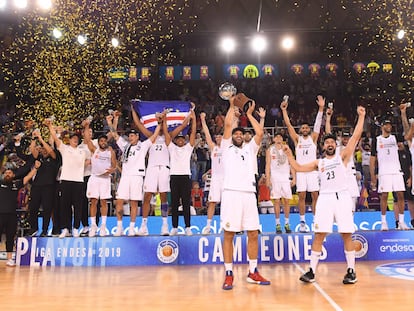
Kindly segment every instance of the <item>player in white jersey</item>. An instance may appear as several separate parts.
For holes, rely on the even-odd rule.
[[[117,236],[121,236],[123,230],[122,223],[123,201],[129,201],[130,205],[130,222],[128,236],[135,236],[135,224],[138,208],[138,201],[143,200],[143,179],[145,175],[145,160],[147,152],[156,139],[160,130],[161,124],[158,124],[153,135],[146,140],[142,142],[139,141],[139,132],[134,129],[128,130],[128,141],[119,135],[116,130],[119,116],[117,115],[114,116],[110,115],[106,117],[108,125],[113,136],[122,152],[122,170],[116,196],[117,229],[114,235]]]
[[[291,233],[289,221],[290,209],[289,200],[292,199],[292,193],[291,188],[295,183],[295,171],[290,166],[286,156],[283,150],[283,137],[281,133],[276,133],[273,139],[273,144],[269,146],[266,152],[266,168],[265,173],[267,186],[271,189],[271,197],[274,201],[274,206],[276,222],[276,233],[282,233],[280,221],[280,205],[282,202],[284,213],[285,223],[284,228],[286,233]],[[290,180],[290,176],[292,176],[292,180]]]
[[[150,201],[154,194],[159,193],[161,201],[161,210],[162,220],[161,235],[165,236],[169,235],[168,220],[168,204],[167,193],[170,192],[170,157],[163,133],[162,122],[165,122],[165,111],[156,115],[161,126],[160,134],[157,136],[156,140],[149,150],[148,155],[148,160],[146,173],[144,181],[144,197],[142,209],[142,222],[137,235],[148,235],[147,221],[150,210]],[[143,125],[133,107],[131,109],[134,123],[143,135],[149,138],[153,133]],[[175,136],[184,128],[188,121],[189,120],[184,120],[183,125],[177,127],[172,135]]]
[[[319,94],[316,101],[319,107],[312,134],[309,124],[306,123],[302,124],[299,131],[300,135],[297,134],[290,121],[287,110],[288,105],[288,101],[283,101],[280,106],[282,111],[284,121],[291,138],[294,142],[296,150],[295,151],[296,159],[300,165],[301,164],[316,160],[317,148],[316,144],[318,139],[322,120],[325,103],[325,99]],[[307,232],[307,228],[305,220],[305,216],[306,206],[305,207],[306,192],[310,192],[312,197],[312,210],[315,214],[315,206],[318,196],[319,184],[317,172],[296,172],[296,187],[299,199],[298,204],[300,219],[300,232]]]
[[[381,193],[380,197],[381,219],[381,230],[388,230],[388,225],[386,219],[388,192],[396,192],[397,198],[397,204],[394,205],[394,214],[396,215],[398,223],[397,229],[407,230],[408,228],[404,221],[404,207],[405,203],[404,198],[405,185],[398,154],[398,148],[396,138],[392,133],[392,127],[391,120],[382,120],[381,127],[382,134],[376,137],[373,141],[371,151],[370,169],[371,179],[371,187],[375,188],[377,184],[377,177],[375,174],[376,160],[378,164],[378,192]]]
[[[96,218],[98,200],[100,200],[101,224],[99,231],[101,237],[106,235],[106,223],[108,211],[107,200],[112,198],[111,191],[111,174],[115,172],[116,168],[116,156],[114,150],[108,146],[108,139],[106,135],[100,135],[98,138],[98,149],[91,140],[91,132],[87,131],[88,126],[86,125],[84,139],[92,155],[90,160],[91,162],[91,174],[87,183],[86,196],[91,201],[90,210],[90,218],[91,226],[89,232],[89,237],[94,237],[98,229]]]
[[[256,187],[254,166],[254,162],[257,161],[257,154],[263,135],[263,131],[258,122],[253,116],[255,105],[252,101],[246,114],[254,129],[256,134],[250,143],[243,145],[243,140],[244,128],[233,128],[235,111],[234,108],[234,96],[230,100],[230,106],[225,119],[225,125],[223,137],[221,145],[224,170],[223,190],[222,195],[220,221],[224,233],[223,246],[224,262],[226,274],[225,280],[222,286],[223,290],[229,290],[233,288],[233,242],[236,232],[247,231],[247,249],[249,264],[249,272],[247,278],[247,282],[261,285],[269,285],[270,281],[267,280],[260,275],[257,269],[258,245],[258,235],[260,227],[256,196],[255,195]]]
[[[334,222],[338,225],[338,231],[341,235],[344,242],[344,248],[347,265],[347,271],[343,280],[343,284],[354,284],[357,280],[355,270],[355,247],[352,238],[352,233],[355,231],[353,217],[353,205],[352,198],[348,190],[348,175],[346,167],[362,134],[365,115],[365,108],[357,107],[358,121],[353,134],[350,139],[346,147],[338,155],[335,135],[329,134],[324,138],[324,142],[325,158],[313,161],[309,163],[300,165],[295,160],[290,149],[286,145],[286,152],[290,163],[296,171],[308,171],[317,170],[320,180],[320,190],[315,212],[315,232],[311,250],[310,263],[310,267],[308,271],[300,277],[301,281],[309,283],[315,281],[315,274],[320,257],[322,253],[322,245],[327,234],[331,233]]]
[[[208,145],[210,149],[211,165],[211,179],[208,199],[207,222],[206,227],[203,227],[202,234],[211,234],[211,224],[212,220],[215,210],[216,204],[221,201],[221,195],[224,176],[224,173],[222,157],[222,150],[221,146],[222,134],[215,135],[215,139],[216,143],[214,143],[212,139],[205,119],[206,115],[203,111],[200,115],[201,125]]]
[[[356,175],[357,175],[354,158],[355,156],[353,152],[353,155],[348,162],[347,166],[348,180],[348,188],[351,195],[354,201],[354,211],[355,211],[357,200],[360,194],[358,183]],[[340,153],[347,145],[350,137],[350,133],[346,132],[342,132],[337,149],[338,147],[337,153]],[[332,108],[328,107],[326,113],[326,119],[325,128],[326,134],[332,134],[331,125],[331,119],[333,112]]]
[[[414,146],[413,142],[414,130],[414,119],[410,119],[409,123],[406,112],[407,104],[401,104],[400,107],[402,122],[405,135],[404,138],[407,141],[410,153],[411,153],[411,174],[405,178],[406,182],[406,198],[408,207],[410,214],[411,220],[410,222],[412,227],[414,228],[414,184],[412,181],[414,169]]]

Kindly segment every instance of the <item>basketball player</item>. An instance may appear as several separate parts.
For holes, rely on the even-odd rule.
[[[114,150],[108,146],[108,139],[106,135],[100,135],[98,138],[98,148],[96,148],[92,141],[91,133],[89,130],[89,122],[85,126],[85,131],[84,138],[91,154],[91,175],[88,180],[87,184],[86,197],[91,200],[90,211],[90,216],[91,226],[88,234],[90,238],[95,236],[98,228],[96,220],[97,208],[98,201],[100,198],[100,210],[102,219],[99,234],[102,237],[106,235],[106,222],[108,211],[107,200],[112,198],[111,193],[111,174],[115,172],[116,168],[116,156]]]
[[[346,147],[339,153],[337,151],[336,136],[332,134],[327,134],[324,138],[323,146],[325,151],[325,158],[316,160],[306,164],[298,164],[295,160],[290,149],[286,145],[285,150],[290,163],[296,171],[307,172],[317,169],[320,180],[320,187],[319,196],[317,201],[314,221],[315,225],[315,232],[312,247],[310,261],[310,267],[308,271],[299,278],[303,282],[310,283],[315,281],[315,274],[321,253],[323,242],[327,234],[332,232],[333,223],[336,222],[338,226],[338,231],[341,235],[344,242],[344,249],[347,265],[347,271],[343,280],[343,284],[353,284],[357,282],[355,270],[355,247],[352,238],[352,234],[355,230],[353,218],[353,203],[351,195],[348,189],[348,180],[347,165],[362,134],[365,115],[365,108],[357,107],[358,121],[353,134],[350,138]]]
[[[355,211],[357,200],[360,194],[358,183],[356,175],[357,175],[354,159],[354,151],[347,165],[348,179],[348,188],[353,199],[354,203],[354,211]],[[350,136],[350,132],[342,132],[337,151],[339,153],[346,147],[349,141]],[[333,112],[333,108],[327,108],[326,115],[326,119],[325,128],[326,134],[332,134],[331,125],[331,119]]]
[[[286,156],[283,150],[283,137],[281,133],[276,133],[273,139],[273,144],[269,146],[266,152],[266,174],[265,172],[267,186],[271,188],[271,199],[274,199],[274,206],[276,222],[276,233],[282,233],[280,221],[280,204],[282,203],[284,212],[285,220],[284,228],[286,233],[291,233],[289,221],[290,209],[289,200],[292,199],[292,193],[291,188],[295,183],[295,171],[290,166]],[[290,180],[290,176],[292,176],[293,180]]]
[[[394,205],[394,212],[397,218],[396,221],[396,229],[405,230],[409,229],[404,220],[404,197],[405,185],[398,154],[398,147],[396,137],[391,134],[392,130],[392,126],[391,121],[386,119],[382,121],[381,126],[382,133],[373,140],[371,151],[370,167],[371,183],[371,187],[375,189],[377,182],[377,177],[375,174],[376,159],[378,163],[378,177],[379,181],[378,186],[378,192],[381,193],[380,197],[381,219],[381,230],[385,231],[388,230],[388,225],[386,219],[388,192],[396,192],[397,198],[397,204]]]
[[[223,169],[222,152],[221,145],[222,135],[219,134],[215,135],[215,139],[216,143],[214,143],[212,139],[205,119],[206,115],[203,111],[200,116],[202,127],[207,143],[210,149],[211,165],[211,178],[209,194],[208,199],[207,222],[206,227],[202,230],[202,234],[211,234],[211,224],[212,220],[215,210],[216,204],[221,201],[221,195],[224,176],[223,175]]]
[[[168,206],[167,193],[170,192],[170,157],[163,132],[162,123],[161,124],[160,134],[157,137],[155,142],[150,148],[148,154],[148,161],[146,175],[144,181],[144,197],[142,215],[142,222],[137,235],[148,235],[147,221],[150,210],[150,202],[153,195],[160,192],[161,206],[161,212],[162,220],[161,235],[165,236],[169,236],[168,219]],[[143,125],[133,107],[131,109],[134,123],[142,134],[148,138],[154,134]],[[184,129],[189,119],[183,121],[183,124],[175,129],[172,134],[174,137]],[[158,115],[158,122],[166,122],[165,117],[166,111]]]
[[[318,139],[322,120],[325,103],[325,99],[319,94],[316,101],[319,107],[312,134],[309,124],[305,123],[302,124],[299,131],[300,135],[297,134],[290,121],[287,110],[288,105],[288,101],[283,101],[280,106],[282,111],[284,122],[287,127],[289,134],[295,145],[295,151],[296,159],[299,164],[309,163],[310,162],[316,160],[317,146],[316,144]],[[315,212],[315,206],[318,196],[319,184],[317,176],[317,172],[296,172],[296,186],[299,199],[298,203],[300,218],[300,232],[307,232],[305,217],[306,205],[305,207],[306,191],[311,192],[312,200],[312,207],[313,215]]]
[[[225,125],[223,137],[221,144],[224,173],[223,187],[221,209],[221,224],[224,234],[223,246],[224,262],[226,274],[222,289],[230,291],[233,287],[233,242],[236,232],[247,231],[247,250],[249,261],[249,271],[247,277],[247,282],[262,285],[269,285],[270,281],[267,280],[260,275],[257,269],[258,245],[258,234],[260,226],[257,206],[254,163],[257,159],[257,154],[263,135],[263,131],[258,122],[252,115],[255,107],[255,102],[251,102],[246,114],[256,133],[251,142],[247,144],[243,144],[244,140],[244,129],[239,127],[233,128],[234,111],[234,96],[230,100],[230,106],[225,119]]]
[[[107,116],[106,119],[111,132],[119,147],[122,152],[122,170],[116,197],[117,228],[114,236],[121,236],[123,231],[122,220],[123,204],[124,200],[129,200],[130,206],[130,222],[128,236],[135,236],[135,224],[138,207],[138,201],[143,200],[143,179],[145,175],[145,160],[147,152],[156,139],[160,131],[161,123],[157,125],[155,132],[146,140],[142,142],[139,141],[139,132],[134,129],[128,130],[128,141],[119,135],[116,130],[119,116],[116,114]]]

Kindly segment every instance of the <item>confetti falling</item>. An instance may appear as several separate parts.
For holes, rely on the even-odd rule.
[[[177,56],[175,37],[192,31],[195,26],[196,17],[189,12],[188,0],[165,0],[161,1],[151,0],[139,1],[117,0],[56,0],[52,9],[49,13],[28,12],[22,19],[16,32],[14,41],[1,56],[9,87],[14,90],[18,101],[17,108],[22,112],[25,119],[34,119],[39,125],[44,118],[54,115],[58,123],[64,124],[73,120],[78,123],[87,116],[117,105],[117,86],[109,83],[107,73],[110,68],[130,66],[149,66],[154,67],[159,63],[173,63]],[[81,45],[75,40],[79,34],[86,36],[87,44]],[[62,32],[62,38],[56,39],[52,34],[55,27]],[[110,44],[113,37],[119,38],[120,44],[116,49]]]

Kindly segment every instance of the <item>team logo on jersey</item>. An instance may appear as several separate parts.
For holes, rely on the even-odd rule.
[[[380,274],[395,278],[407,280],[414,281],[414,261],[409,261],[411,262],[403,262],[391,263],[380,265],[375,268],[375,271]]]
[[[354,243],[355,249],[355,257],[357,258],[361,258],[365,256],[367,254],[368,250],[368,243],[367,239],[363,236],[359,234],[355,233],[357,234],[353,234],[352,237]]]
[[[163,240],[158,244],[157,249],[157,256],[160,261],[164,263],[173,263],[178,257],[179,252],[179,248],[178,244],[174,241],[169,239],[165,240]]]

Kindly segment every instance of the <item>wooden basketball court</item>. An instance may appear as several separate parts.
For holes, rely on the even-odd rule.
[[[317,273],[317,282],[312,284],[304,284],[298,280],[303,268],[307,270],[307,264],[264,264],[259,266],[261,274],[272,281],[271,286],[260,286],[246,283],[247,265],[234,265],[235,283],[233,290],[225,291],[221,289],[224,276],[224,265],[176,266],[104,267],[5,267],[5,261],[0,261],[0,303],[2,310],[156,310],[164,311],[205,310],[337,310],[412,310],[414,281],[393,278],[376,273],[374,267],[388,262],[377,261],[357,262],[356,272],[359,281],[354,285],[343,285],[342,280],[345,270],[345,263],[320,263]]]

